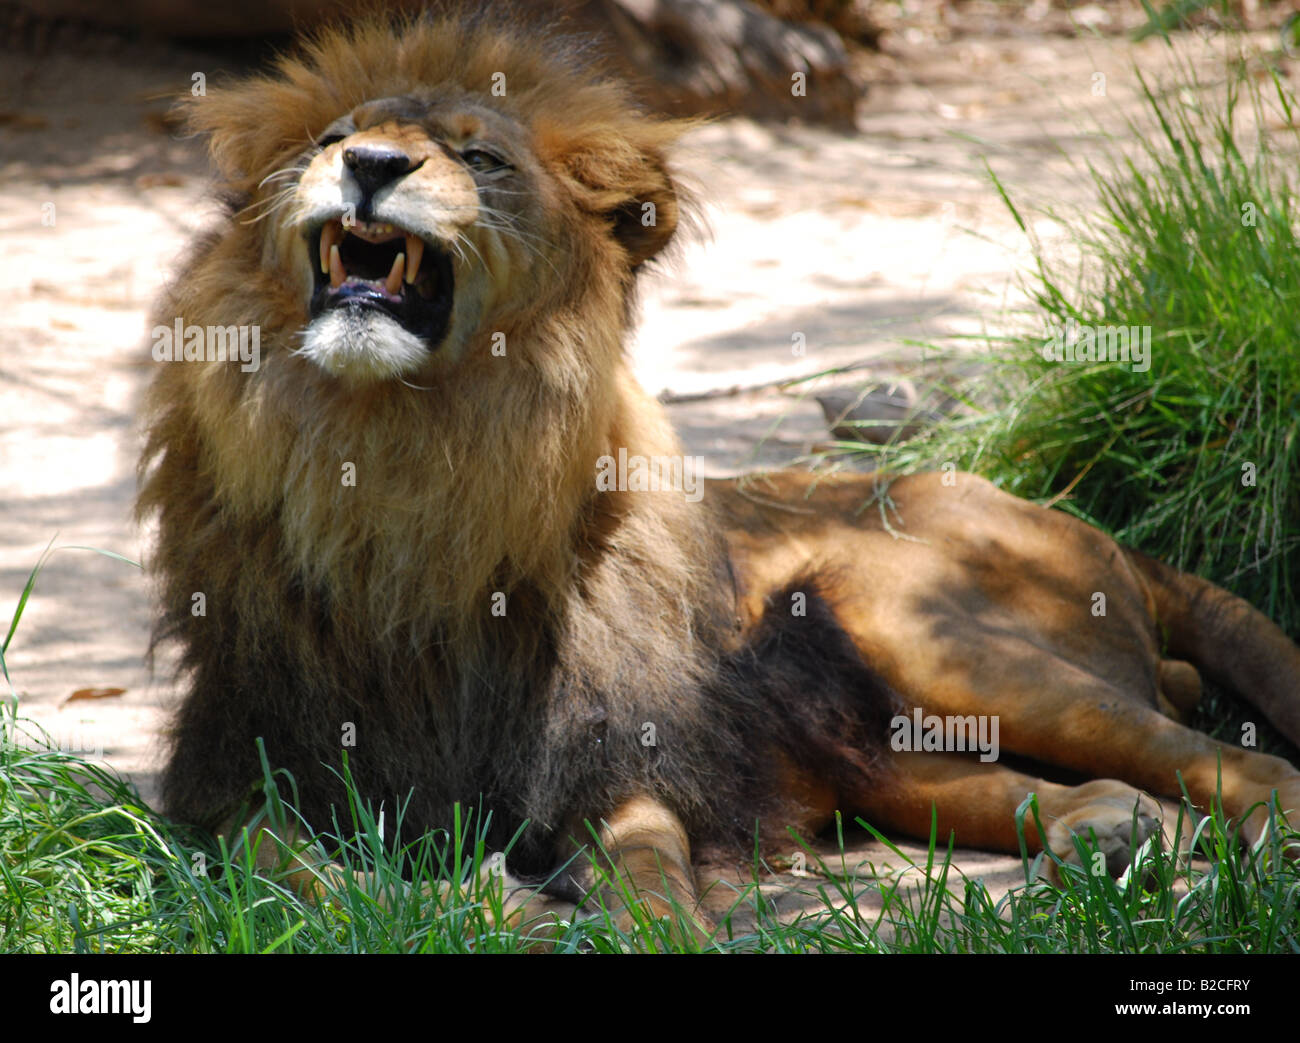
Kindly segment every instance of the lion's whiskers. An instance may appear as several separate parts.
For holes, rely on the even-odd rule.
[[[261,188],[270,182],[283,179],[287,177],[300,177],[305,173],[308,168],[308,164],[296,164],[292,166],[279,169],[270,173],[259,182],[258,187]]]
[[[469,263],[463,246],[468,246],[472,251],[485,271],[487,270],[486,262],[481,253],[471,239],[463,231],[457,233],[456,237],[449,244],[463,263]]]
[[[256,224],[285,206],[297,192],[297,187],[296,183],[284,187],[267,197],[258,200],[238,212],[237,217],[259,210],[252,216],[240,221],[244,224]]]

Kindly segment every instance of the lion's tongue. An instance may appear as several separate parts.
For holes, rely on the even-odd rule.
[[[354,276],[348,276],[341,261],[338,244],[330,245],[329,256],[329,269],[331,288],[338,289],[346,282],[362,283],[383,290],[390,298],[399,298],[404,277],[406,256],[404,252],[399,252],[394,259],[390,272],[383,281],[362,279]]]

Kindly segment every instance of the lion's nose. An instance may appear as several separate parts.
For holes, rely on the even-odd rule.
[[[397,149],[371,146],[355,146],[344,149],[343,160],[357,182],[367,203],[377,191],[410,171],[413,165],[410,157]]]

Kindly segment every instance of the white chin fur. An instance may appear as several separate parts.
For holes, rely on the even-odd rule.
[[[327,312],[312,322],[305,332],[303,345],[296,353],[307,358],[332,375],[356,382],[377,382],[412,374],[427,360],[428,350],[424,342],[387,316],[372,310],[357,310],[346,308]]]

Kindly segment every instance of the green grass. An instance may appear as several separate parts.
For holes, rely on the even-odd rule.
[[[884,468],[905,472],[952,465],[983,474],[1010,492],[1067,510],[1130,545],[1233,589],[1300,638],[1300,249],[1295,232],[1297,139],[1295,100],[1288,86],[1265,68],[1229,65],[1225,93],[1200,93],[1189,67],[1167,91],[1141,79],[1155,134],[1133,127],[1132,146],[1111,142],[1106,157],[1089,164],[1101,208],[1085,213],[1049,214],[1068,229],[1081,260],[1064,265],[1035,240],[1019,207],[994,175],[1008,209],[1033,243],[1037,264],[1028,284],[1033,307],[1024,333],[992,340],[980,381],[965,391],[965,411],[906,443],[865,448]],[[1150,327],[1149,371],[1121,362],[1051,362],[1041,353],[1049,331],[1082,327]],[[1255,132],[1269,120],[1290,125],[1284,132]]]
[[[34,726],[17,718],[7,703],[0,746],[0,952],[264,953],[521,951],[532,938],[495,929],[483,909],[500,909],[479,831],[468,816],[400,851],[385,843],[384,823],[356,808],[356,834],[328,853],[351,872],[336,884],[321,876],[329,899],[313,905],[253,865],[253,853],[243,838],[231,850],[209,835],[176,826],[143,805],[134,790],[109,771],[51,748]],[[1219,813],[1196,826],[1191,844],[1201,857],[1192,861],[1147,844],[1138,854],[1136,866],[1117,881],[1058,862],[1059,886],[1039,879],[1044,857],[1023,858],[1025,882],[995,902],[981,880],[962,877],[940,838],[932,836],[927,859],[916,863],[864,823],[885,850],[881,865],[853,866],[843,854],[845,843],[867,839],[857,826],[840,830],[838,857],[827,859],[806,847],[817,908],[782,923],[761,890],[763,867],[733,897],[738,916],[725,920],[706,950],[774,952],[1300,952],[1300,868],[1283,854],[1285,831],[1254,851],[1240,850]],[[670,924],[643,916],[622,931],[607,911],[597,908],[553,941],[560,952],[695,951]],[[272,792],[273,822],[293,817]],[[870,891],[881,896],[876,910],[854,900]],[[1090,848],[1079,840],[1080,863],[1088,866]],[[1180,818],[1176,831],[1187,837],[1190,823]],[[1028,799],[1021,815],[1037,815]]]

